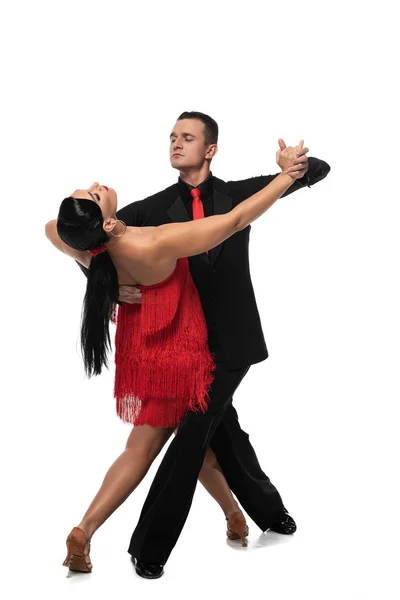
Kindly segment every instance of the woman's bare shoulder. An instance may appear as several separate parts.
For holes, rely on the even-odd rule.
[[[120,249],[115,259],[120,282],[132,284],[152,285],[165,279],[175,267],[176,261],[165,254],[160,253],[157,237],[156,231],[158,227],[148,227],[144,228],[129,228],[128,232],[124,245],[120,244]]]

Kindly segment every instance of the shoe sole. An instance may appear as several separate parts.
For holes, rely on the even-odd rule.
[[[163,570],[159,575],[145,575],[135,568],[136,573],[139,577],[149,579],[155,579],[160,578],[163,576],[164,572]]]

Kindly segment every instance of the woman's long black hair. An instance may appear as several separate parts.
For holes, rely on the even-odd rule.
[[[107,250],[95,256],[91,260],[88,272],[87,286],[83,304],[81,324],[81,345],[86,374],[90,377],[100,374],[103,366],[108,366],[107,356],[110,346],[109,323],[115,303],[118,301],[118,278],[116,269]],[[68,197],[61,204],[57,221],[57,230],[61,240],[71,247],[81,251],[94,249],[106,243],[109,239],[103,228],[103,217],[99,206],[91,200]]]

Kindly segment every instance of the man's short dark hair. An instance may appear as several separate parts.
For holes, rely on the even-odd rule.
[[[193,111],[186,111],[179,116],[177,120],[190,119],[197,119],[201,121],[204,125],[205,145],[213,144],[218,144],[218,125],[216,121],[212,118],[204,113]]]

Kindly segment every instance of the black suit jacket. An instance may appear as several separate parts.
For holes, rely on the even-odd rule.
[[[250,275],[248,250],[251,225],[225,241],[210,252],[208,257],[205,253],[189,259],[191,274],[199,292],[205,316],[208,326],[216,329],[225,359],[230,369],[239,368],[265,360],[268,356]],[[167,223],[189,221],[189,216],[179,193],[179,185],[175,184],[143,200],[132,203],[118,211],[117,216],[129,226],[156,226]],[[214,194],[214,214],[227,213],[235,206],[267,185],[277,175],[254,177],[246,180],[226,182],[213,176]],[[309,168],[305,177],[295,182],[284,195],[291,193],[307,185],[311,186],[325,177],[331,169],[327,163],[309,156]]]

